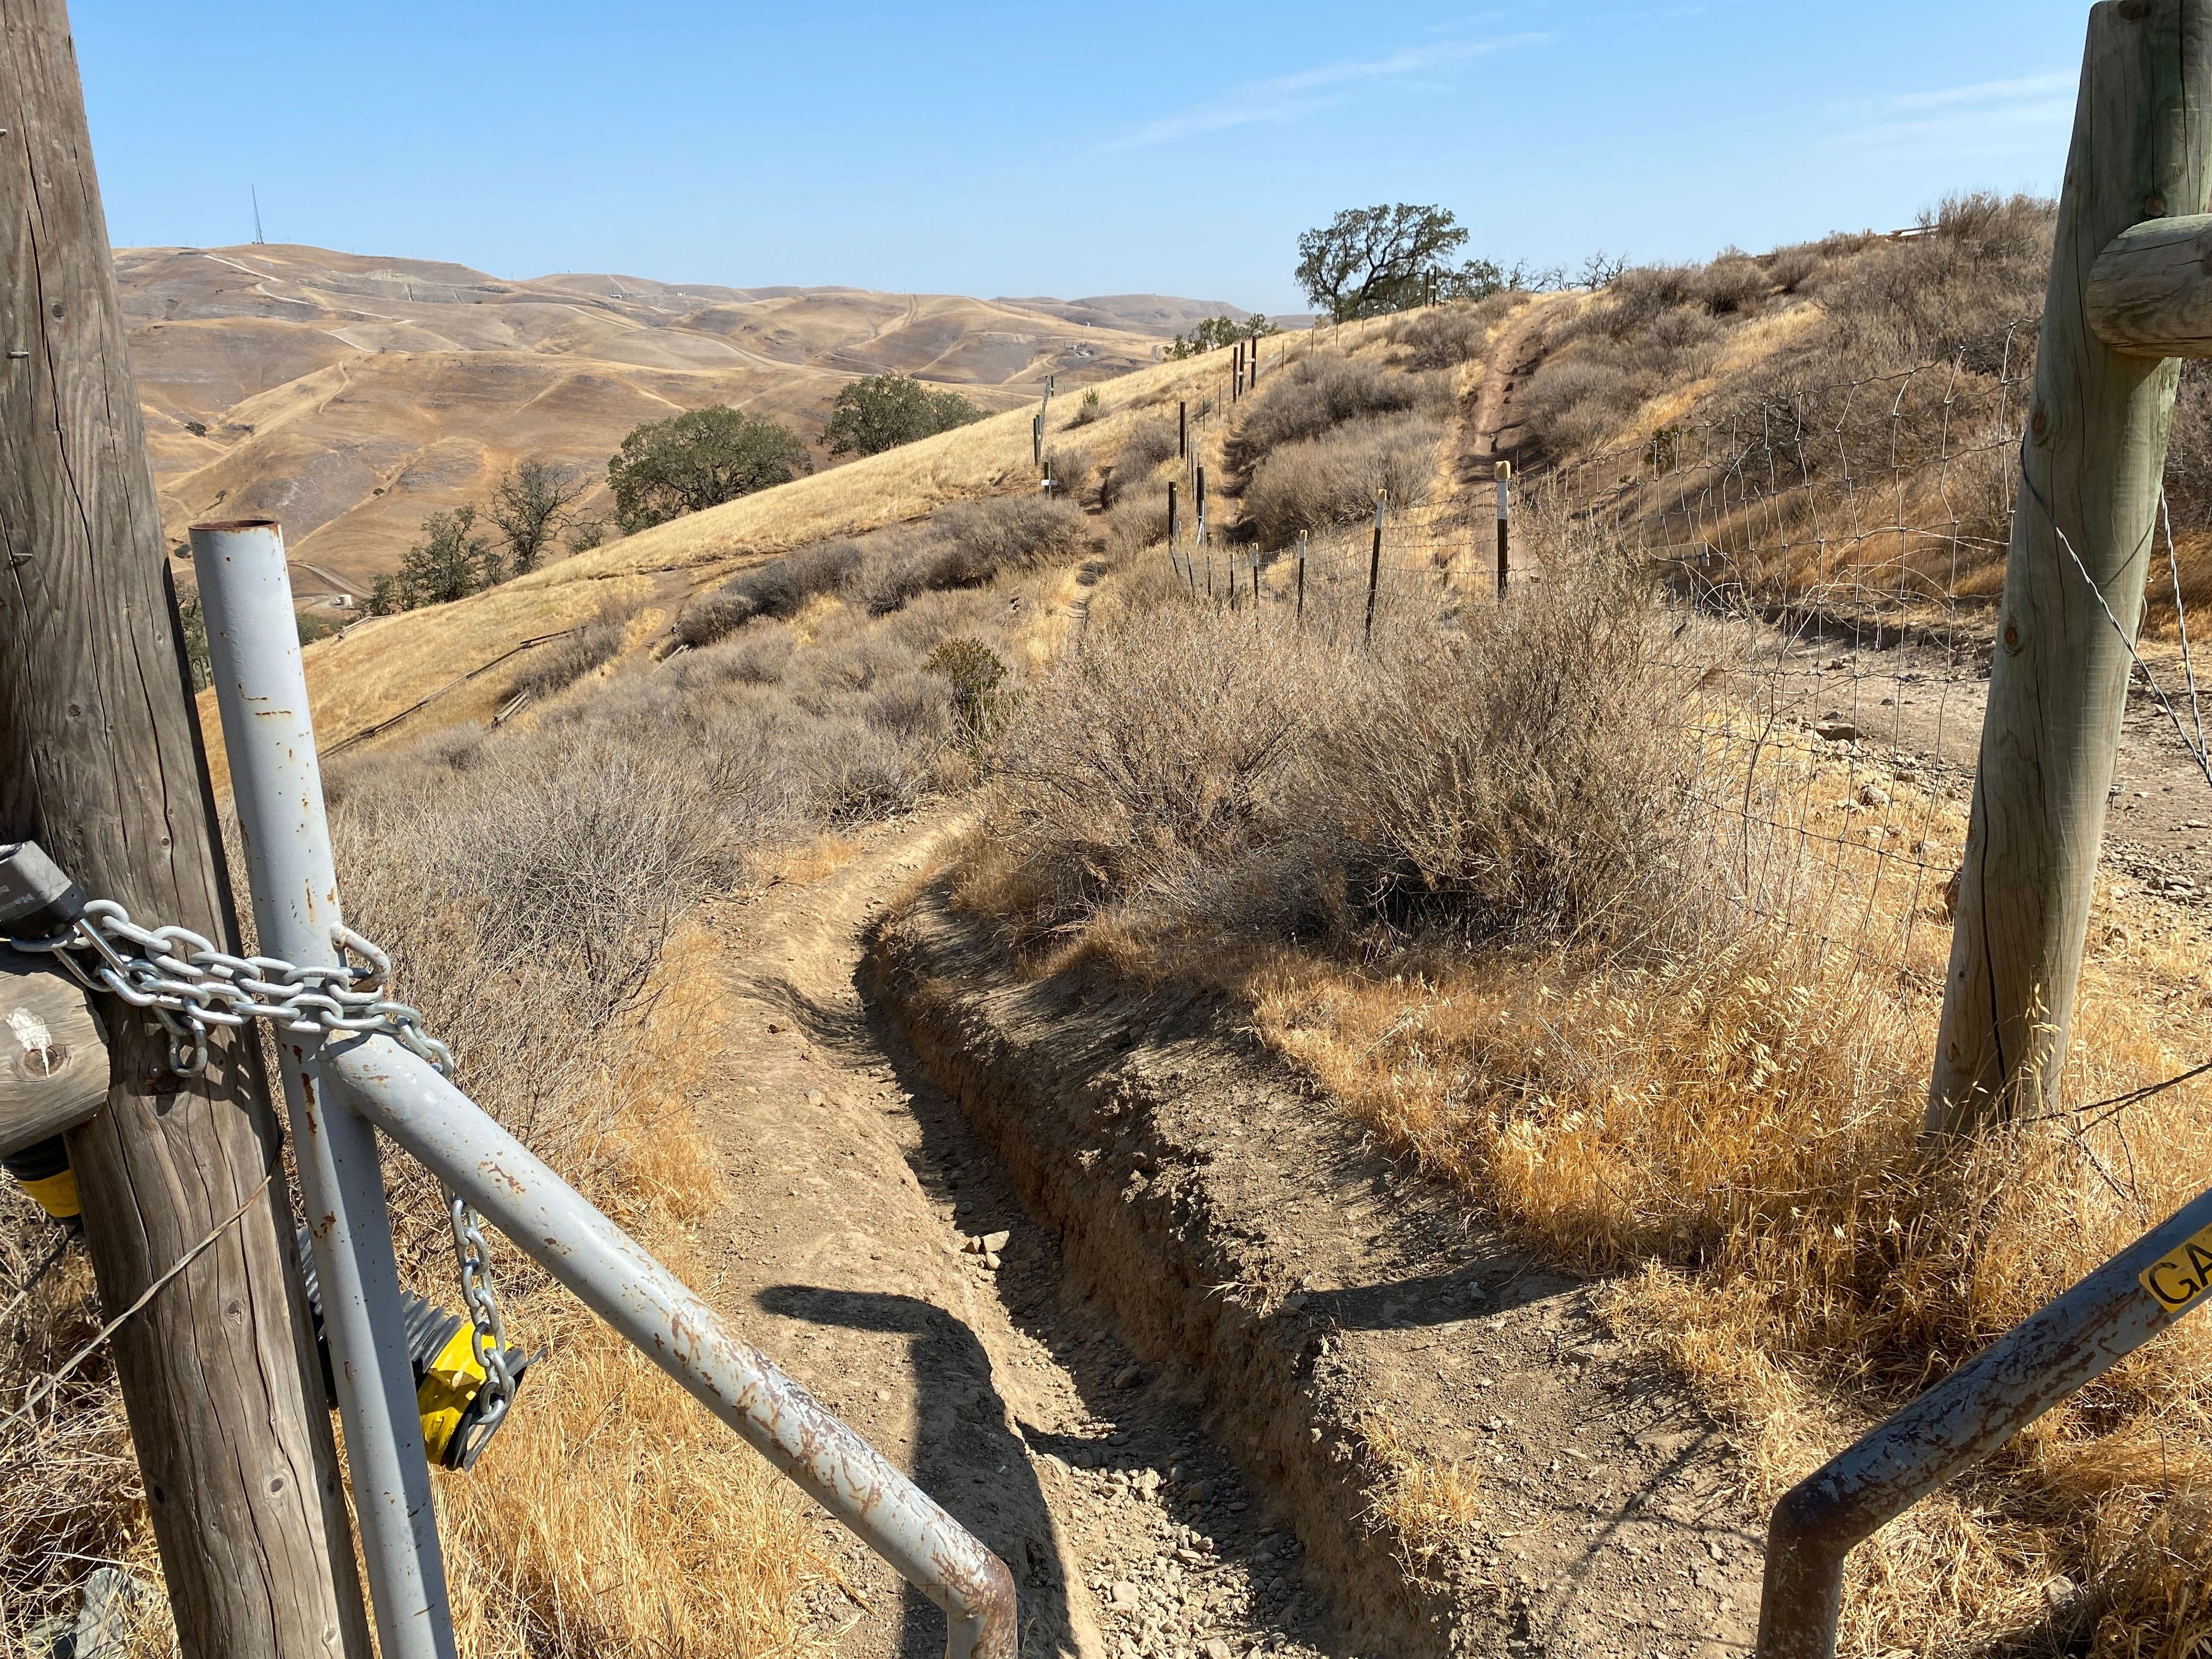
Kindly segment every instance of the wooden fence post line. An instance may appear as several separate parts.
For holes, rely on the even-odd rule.
[[[1496,513],[1496,585],[1498,593],[1502,599],[1507,590],[1510,563],[1509,546],[1511,467],[1510,462],[1500,460],[1495,465]]]
[[[1933,1139],[1965,1133],[2054,1099],[2068,1038],[2135,633],[2139,625],[2178,371],[2170,359],[2122,355],[2092,331],[2086,285],[2099,256],[2140,222],[2204,210],[2212,148],[2212,0],[2134,0],[2092,10],[2038,350],[2021,495],[2015,509],[1926,1124]],[[2200,265],[2185,280],[2206,282]]]
[[[1376,506],[1369,585],[1366,599],[1364,641],[1370,645],[1375,613],[1382,547],[1384,517],[1387,502],[1387,492],[1378,492]]]
[[[5,216],[0,322],[9,355],[0,361],[0,833],[34,840],[90,894],[122,902],[142,923],[183,925],[236,949],[234,916],[215,838],[212,796],[186,680],[167,555],[63,0],[20,0],[0,12],[0,210]],[[329,1419],[299,1286],[289,1206],[256,1045],[213,1033],[206,1071],[191,1079],[169,1071],[166,1041],[147,1018],[111,999],[105,1008],[112,1067],[106,1110],[67,1136],[101,1303],[118,1314],[212,1234],[215,1241],[116,1331],[111,1345],[183,1653],[189,1659],[366,1659],[369,1639]]]

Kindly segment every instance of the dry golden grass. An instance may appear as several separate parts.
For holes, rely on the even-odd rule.
[[[1930,1168],[1918,1142],[1948,931],[1930,908],[1901,953],[1820,949],[1797,930],[1757,929],[1711,956],[1652,970],[1540,955],[1475,960],[1445,951],[1394,959],[1388,974],[1285,948],[1232,972],[1267,1041],[1321,1079],[1358,1121],[1458,1187],[1472,1202],[1551,1258],[1612,1275],[1611,1314],[1656,1341],[1745,1433],[1758,1498],[1769,1499],[1863,1429],[2212,1182],[2211,1091],[2185,1085],[2094,1127],[2075,1118],[2020,1129]],[[1957,1652],[2031,1624],[2044,1613],[2043,1586],[2062,1573],[2107,1599],[2096,1624],[2100,1653],[2182,1653],[2212,1632],[2198,1582],[2212,1555],[2169,1515],[2205,1481],[2212,1326],[2184,1325],[2051,1414],[1983,1474],[1911,1512],[1852,1558],[1852,1651]],[[2107,907],[2131,942],[2099,951],[2084,978],[2066,1097],[2078,1105],[2172,1075],[2212,1045],[2199,937],[2151,914]],[[1907,920],[1893,902],[1882,921],[1897,943]]]
[[[359,623],[305,653],[319,739],[328,751],[435,697],[435,702],[394,726],[384,743],[408,743],[443,725],[487,721],[505,693],[508,678],[493,665],[527,640],[586,624],[604,611],[656,609],[669,616],[688,598],[740,570],[811,544],[921,519],[949,502],[1035,489],[1028,405],[622,538],[452,604]],[[1099,385],[1100,413],[1077,434],[1093,456],[1109,456],[1141,422],[1220,392],[1227,351],[1149,368]],[[210,693],[202,693],[202,714],[218,789],[228,779]],[[1075,397],[1055,398],[1050,422],[1055,439],[1067,430],[1079,405]],[[1219,422],[1200,434],[1218,465]],[[1349,340],[1369,325],[1335,331]]]
[[[475,1472],[436,1482],[461,1652],[476,1659],[796,1655],[805,1652],[800,1597],[827,1571],[800,1494],[728,1429],[558,1287],[530,1276],[510,1302],[509,1327],[550,1352],[531,1372],[513,1417]],[[713,1294],[695,1231],[715,1207],[714,1154],[694,1120],[693,1103],[729,1057],[714,1033],[711,960],[722,945],[720,933],[702,924],[680,932],[663,957],[655,1020],[625,1068],[609,1083],[624,1102],[608,1133],[622,1144],[591,1149],[590,1167],[618,1173],[589,1194],[696,1289]]]
[[[1479,1470],[1473,1463],[1456,1458],[1441,1463],[1419,1452],[1389,1419],[1370,1418],[1364,1425],[1369,1451],[1380,1468],[1369,1496],[1368,1516],[1373,1523],[1401,1543],[1406,1567],[1418,1575],[1430,1570],[1439,1556],[1450,1559],[1473,1545],[1485,1510]]]

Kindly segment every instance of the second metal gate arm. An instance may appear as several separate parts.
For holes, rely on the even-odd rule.
[[[2197,1267],[2153,1270],[2212,1224],[2212,1193],[2208,1191],[2032,1316],[1795,1487],[1778,1504],[1770,1522],[1758,1648],[1759,1659],[1826,1659],[1834,1652],[1845,1556],[1850,1549],[1960,1470],[1992,1453],[2039,1417],[2212,1296],[2212,1251],[2199,1246]],[[2148,1273],[2165,1288],[2154,1295],[2143,1281]]]
[[[794,1480],[948,1614],[948,1659],[1017,1659],[1014,1584],[1003,1563],[888,1461],[750,1346],[730,1335],[708,1306],[429,1065],[385,1036],[327,1044],[325,1058],[369,1119],[492,1221],[511,1240]]]

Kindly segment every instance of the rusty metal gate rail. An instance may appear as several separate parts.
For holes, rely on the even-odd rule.
[[[1770,1520],[1757,1652],[1761,1659],[1829,1659],[1835,1650],[1845,1559],[1850,1550],[1960,1470],[1992,1453],[2042,1414],[2206,1301],[2212,1273],[2212,1192],[2207,1192],[2016,1327],[1784,1496]]]
[[[453,1659],[454,1641],[423,1445],[400,1321],[399,1292],[372,1126],[383,1131],[794,1481],[947,1613],[947,1659],[1016,1659],[1017,1614],[1012,1578],[1001,1561],[883,1456],[756,1350],[728,1332],[710,1308],[421,1056],[389,1035],[309,1033],[290,1027],[278,1043],[336,1375],[380,1647],[386,1659]],[[191,544],[207,617],[211,663],[261,939],[302,963],[335,963],[342,918],[281,531],[272,520],[194,526]]]

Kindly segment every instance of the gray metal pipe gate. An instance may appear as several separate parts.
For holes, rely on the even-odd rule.
[[[2212,1191],[2201,1195],[1895,1414],[1786,1494],[1772,1511],[1768,1535],[1757,1651],[1760,1659],[1830,1659],[1835,1651],[1845,1559],[1850,1550],[1961,1469],[1994,1452],[2036,1419],[2209,1298],[2212,1289]]]
[[[1016,1593],[1005,1565],[879,1454],[755,1349],[726,1331],[714,1311],[429,1065],[386,1035],[326,1039],[282,1031],[276,1041],[339,1398],[367,1575],[384,1659],[453,1659],[455,1650],[421,1425],[400,1320],[399,1289],[374,1131],[381,1129],[811,1495],[947,1614],[947,1659],[1016,1659]],[[342,917],[282,534],[274,520],[193,526],[191,540],[262,948],[302,964],[336,964]]]

